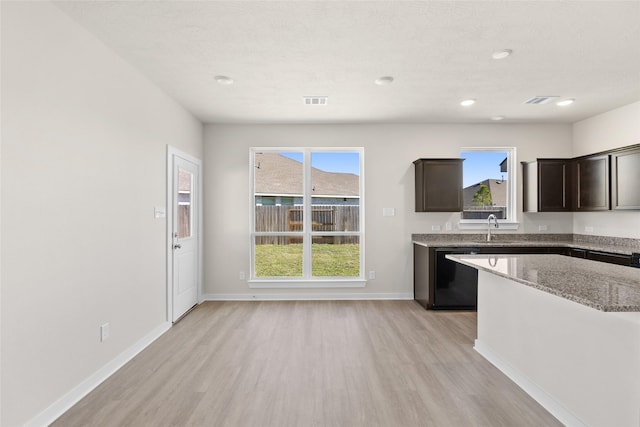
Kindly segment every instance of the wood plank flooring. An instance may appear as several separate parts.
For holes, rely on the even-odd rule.
[[[561,424],[472,348],[476,333],[476,312],[428,312],[413,301],[276,301],[270,302],[208,302],[201,305],[56,421],[53,426],[445,426],[557,426]]]

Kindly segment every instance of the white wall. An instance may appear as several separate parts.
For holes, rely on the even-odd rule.
[[[412,162],[421,157],[458,157],[463,146],[517,146],[517,161],[531,160],[541,156],[571,156],[571,125],[525,125],[489,124],[480,125],[257,125],[253,126],[207,125],[205,129],[205,250],[204,292],[213,298],[259,296],[263,298],[268,294],[330,294],[364,292],[369,296],[388,297],[411,297],[413,286],[411,233],[431,233],[431,226],[437,224],[443,226],[448,221],[457,223],[460,214],[414,212],[414,168]],[[249,289],[247,283],[239,281],[239,271],[249,272],[249,211],[250,207],[249,180],[249,149],[253,146],[361,146],[365,148],[366,242],[366,271],[376,270],[376,278],[363,289],[321,290],[297,290]],[[537,232],[539,224],[547,224],[549,233],[571,233],[572,213],[521,214],[521,188],[518,184],[518,216],[522,224],[518,232]],[[382,217],[383,207],[396,207],[396,217]],[[517,176],[521,179],[520,167]]]
[[[165,221],[153,217],[154,206],[165,206],[166,144],[172,145],[195,156],[202,157],[202,124],[49,2],[2,3],[2,218],[1,301],[2,333],[2,426],[21,426],[165,321]],[[110,321],[111,338],[100,344],[99,325]]]
[[[575,123],[573,125],[573,139],[572,150],[575,157],[617,148],[628,145],[636,144],[640,143],[640,101],[639,101]]]
[[[640,143],[640,101],[632,104],[613,110],[573,124],[573,156],[579,156]],[[584,227],[593,227],[595,235],[634,238],[640,238],[640,211],[611,211],[609,212],[584,212],[574,213],[573,232],[577,234],[587,234]]]

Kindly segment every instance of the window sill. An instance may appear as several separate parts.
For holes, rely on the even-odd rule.
[[[487,230],[488,225],[486,220],[460,220],[458,227],[461,230]],[[520,222],[504,222],[498,221],[499,225],[498,229],[503,230],[515,230],[519,229]],[[494,224],[492,222],[492,229],[495,230]]]
[[[271,289],[284,288],[362,288],[366,286],[367,280],[360,278],[355,278],[351,279],[308,279],[310,280],[296,279],[291,280],[283,279],[254,279],[248,281],[249,288],[267,288]]]

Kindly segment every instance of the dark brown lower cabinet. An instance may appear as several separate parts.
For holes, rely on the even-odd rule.
[[[587,251],[587,259],[604,262],[612,264],[616,264],[620,265],[629,266],[631,265],[631,255],[618,254],[598,251]]]
[[[586,258],[587,256],[587,250],[581,249],[572,248],[568,250],[568,255],[572,257],[582,258]]]
[[[426,308],[430,308],[429,297],[429,267],[430,263],[429,258],[429,248],[418,244],[413,244],[413,255],[414,261],[413,265],[414,273],[414,299]]]

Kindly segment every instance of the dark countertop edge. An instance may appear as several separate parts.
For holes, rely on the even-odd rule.
[[[558,290],[513,276],[506,273],[486,268],[466,261],[458,258],[458,254],[445,255],[449,259],[479,270],[494,274],[501,277],[508,279],[559,297],[603,312],[640,312],[640,306],[625,305],[615,306],[608,306],[596,303],[592,301],[569,294],[565,294]],[[524,256],[537,256],[530,254],[525,254]],[[629,268],[624,266],[619,266],[622,268]]]
[[[497,241],[488,242],[468,241],[438,240],[434,240],[427,242],[419,241],[412,239],[412,243],[426,247],[564,247],[574,249],[594,250],[625,255],[630,255],[635,252],[639,252],[640,250],[634,247],[618,246],[609,246],[570,241],[555,241],[529,240]]]

